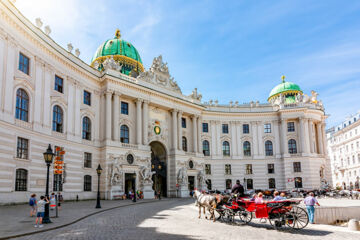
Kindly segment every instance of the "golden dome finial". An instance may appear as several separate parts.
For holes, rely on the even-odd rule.
[[[121,35],[120,31],[118,28],[115,33],[115,37],[118,39],[120,39]]]
[[[285,75],[282,75],[281,77],[283,84],[285,81],[285,77],[286,79]]]

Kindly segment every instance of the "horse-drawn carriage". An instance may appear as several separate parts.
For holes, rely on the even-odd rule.
[[[235,217],[239,218],[240,221],[247,224],[251,221],[253,217],[263,219],[268,219],[271,225],[276,229],[286,226],[295,229],[301,229],[306,227],[309,221],[307,212],[304,209],[297,206],[300,202],[300,200],[293,200],[271,201],[266,202],[262,203],[256,203],[245,198],[238,198],[234,195],[227,203],[219,204],[216,209],[216,212],[219,214],[218,218],[226,222],[230,222],[235,220]]]

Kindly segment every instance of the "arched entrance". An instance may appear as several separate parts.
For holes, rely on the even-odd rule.
[[[152,177],[153,183],[153,188],[156,192],[157,194],[160,190],[162,196],[166,197],[167,195],[167,173],[166,154],[166,150],[162,143],[155,141],[150,143],[151,151],[151,165],[152,171],[155,171],[155,173]]]

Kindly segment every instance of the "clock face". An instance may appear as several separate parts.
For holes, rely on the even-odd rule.
[[[161,128],[159,126],[155,126],[154,129],[155,134],[158,135],[161,133]]]

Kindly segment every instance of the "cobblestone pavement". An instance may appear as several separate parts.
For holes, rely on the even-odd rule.
[[[262,223],[255,221],[249,225],[227,224],[220,222],[212,222],[203,218],[198,220],[197,210],[192,199],[168,199],[150,203],[119,208],[92,216],[70,226],[63,228],[43,233],[40,233],[17,239],[50,239],[54,240],[59,239],[126,239],[130,240],[147,239],[164,239],[168,240],[179,239],[225,239],[227,240],[232,239],[277,239],[304,239],[308,240],[317,239],[360,239],[360,234],[357,232],[350,232],[345,228],[323,225],[312,225],[303,230],[297,231],[278,231],[271,229],[267,223]]]

